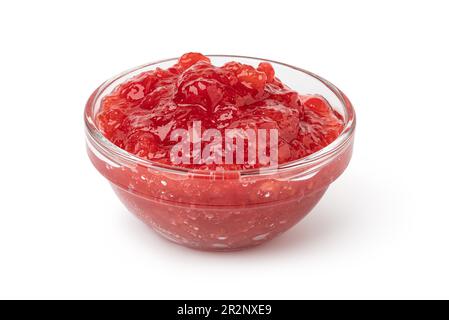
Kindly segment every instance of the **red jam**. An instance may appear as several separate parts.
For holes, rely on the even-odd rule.
[[[96,125],[106,138],[119,147],[144,159],[163,164],[173,166],[169,152],[177,142],[170,139],[172,133],[179,129],[190,129],[193,121],[201,121],[201,130],[215,129],[222,133],[229,129],[275,129],[278,133],[278,164],[300,159],[320,150],[336,139],[342,131],[344,124],[343,117],[331,108],[328,102],[320,95],[306,95],[297,93],[278,79],[271,63],[261,62],[257,68],[237,62],[229,62],[220,67],[212,65],[209,58],[198,53],[187,53],[175,65],[165,70],[160,68],[142,73],[121,84],[100,101],[101,107],[96,117]],[[300,166],[294,165],[263,173],[260,169],[247,173],[239,170],[265,167],[263,163],[246,161],[236,164],[178,164],[193,170],[174,170],[117,157],[108,146],[99,148],[95,143],[89,143],[89,155],[94,165],[111,183],[116,193],[129,210],[163,236],[179,244],[203,250],[232,250],[255,246],[275,237],[292,227],[308,213],[320,199],[330,184],[344,171],[351,157],[353,136],[322,161],[307,162]],[[97,92],[92,95],[86,109],[88,113],[97,102]],[[295,75],[299,70],[289,70]]]
[[[279,135],[278,144],[278,163],[281,164],[305,157],[323,148],[336,139],[341,132],[344,125],[341,115],[332,109],[323,97],[316,95],[300,95],[275,77],[275,72],[270,63],[263,62],[256,68],[236,62],[230,62],[220,67],[212,65],[208,57],[198,53],[187,53],[172,67],[165,70],[160,68],[143,73],[116,88],[114,92],[102,100],[102,108],[97,118],[99,128],[108,139],[121,148],[142,158],[170,165],[170,151],[177,142],[170,139],[173,130],[192,127],[192,121],[201,121],[201,129],[219,129],[224,136],[224,131],[231,128],[248,129],[277,129]],[[195,164],[193,160],[188,164],[180,164],[180,166],[198,169],[215,169],[220,166],[226,169],[250,169],[264,166],[260,162],[235,164],[211,164],[207,165]]]

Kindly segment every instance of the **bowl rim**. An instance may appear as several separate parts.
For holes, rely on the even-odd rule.
[[[281,164],[275,167],[269,167],[257,169],[231,170],[198,170],[167,165],[141,158],[119,147],[114,144],[102,134],[93,118],[94,108],[97,103],[100,96],[109,86],[119,79],[129,74],[145,68],[172,61],[176,61],[180,57],[159,60],[132,68],[120,73],[106,81],[93,92],[85,106],[84,113],[85,132],[89,143],[90,143],[107,158],[115,160],[122,164],[133,165],[139,165],[159,171],[178,174],[191,174],[209,176],[217,174],[224,175],[255,176],[270,174],[279,174],[294,169],[310,168],[322,163],[336,155],[349,144],[353,136],[356,125],[356,115],[352,104],[343,92],[327,80],[307,70],[285,63],[274,60],[262,58],[240,55],[216,54],[206,54],[205,56],[213,58],[233,58],[248,59],[266,62],[283,66],[303,73],[319,81],[327,87],[338,99],[343,105],[345,115],[345,126],[339,136],[331,143],[324,148],[303,158]]]

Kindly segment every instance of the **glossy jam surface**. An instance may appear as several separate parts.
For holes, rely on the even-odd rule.
[[[225,65],[215,67],[206,56],[196,53],[190,53],[181,57],[175,65],[165,70],[160,68],[142,73],[115,87],[108,87],[108,95],[94,93],[88,103],[87,112],[98,102],[100,107],[94,118],[101,133],[116,145],[139,157],[172,166],[170,151],[177,142],[169,139],[174,130],[190,128],[195,121],[201,121],[201,130],[216,129],[221,133],[228,129],[277,129],[279,134],[278,145],[279,164],[305,157],[325,147],[338,137],[344,125],[343,117],[333,110],[322,96],[301,94],[291,89],[277,78],[271,64],[253,59],[255,67],[236,62],[228,62],[224,57],[216,58]],[[89,156],[99,172],[108,179],[117,195],[129,210],[164,237],[179,244],[201,250],[234,250],[255,246],[274,238],[292,227],[312,210],[332,182],[344,171],[350,160],[352,151],[352,137],[324,161],[316,161],[272,171],[253,170],[248,173],[239,170],[263,167],[262,163],[218,164],[181,164],[193,170],[173,170],[136,161],[123,161],[107,148],[100,148],[94,143],[89,143]],[[295,69],[285,71],[293,82],[301,72]],[[330,94],[322,88],[318,93]],[[235,57],[240,61],[252,61]]]
[[[318,95],[303,95],[293,90],[276,78],[274,69],[270,63],[262,62],[256,67],[235,62],[229,62],[221,66],[213,66],[208,57],[198,53],[187,53],[181,57],[175,65],[165,70],[160,68],[143,73],[120,85],[109,95],[103,99],[100,112],[97,116],[97,124],[104,135],[117,146],[142,158],[171,165],[170,150],[177,142],[170,139],[173,130],[191,128],[193,121],[201,121],[202,130],[213,128],[223,132],[227,129],[277,129],[279,134],[278,147],[278,163],[281,164],[302,158],[320,150],[336,139],[343,129],[344,124],[341,115],[332,109],[324,98]],[[259,163],[225,164],[195,165],[191,164],[181,166],[199,169],[215,169],[219,166],[228,169],[249,169],[264,166]]]

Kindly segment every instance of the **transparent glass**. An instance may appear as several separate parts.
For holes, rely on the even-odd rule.
[[[304,217],[319,201],[331,183],[337,179],[346,168],[352,155],[355,125],[355,113],[349,100],[338,88],[322,78],[307,71],[282,63],[258,58],[218,55],[210,55],[213,64],[220,65],[230,61],[236,61],[255,66],[265,60],[272,64],[278,77],[293,89],[303,94],[320,94],[344,117],[345,127],[339,137],[327,147],[305,158],[265,170],[221,171],[198,171],[167,166],[139,158],[114,145],[102,135],[96,124],[95,118],[100,109],[102,99],[111,92],[116,86],[141,73],[158,67],[167,68],[174,64],[177,59],[169,59],[149,64],[124,72],[101,85],[91,96],[87,103],[85,111],[85,119],[88,155],[96,168],[111,184],[118,197],[130,211],[164,237],[176,243],[193,248],[203,250],[225,251],[242,249],[261,244],[288,230]]]

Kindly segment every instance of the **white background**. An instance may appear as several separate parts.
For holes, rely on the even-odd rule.
[[[1,141],[0,174],[0,298],[298,298],[449,298],[449,213],[448,196],[449,49],[448,45],[449,11],[446,1],[229,1],[164,1],[10,1],[0,3],[0,137]],[[354,157],[348,170],[330,189],[311,215],[285,235],[259,248],[236,253],[218,254],[197,252],[174,245],[158,237],[126,211],[103,178],[91,166],[85,153],[82,113],[87,97],[101,82],[128,68],[163,58],[177,56],[188,51],[259,56],[289,63],[312,71],[328,79],[346,92],[356,108],[358,119]]]

